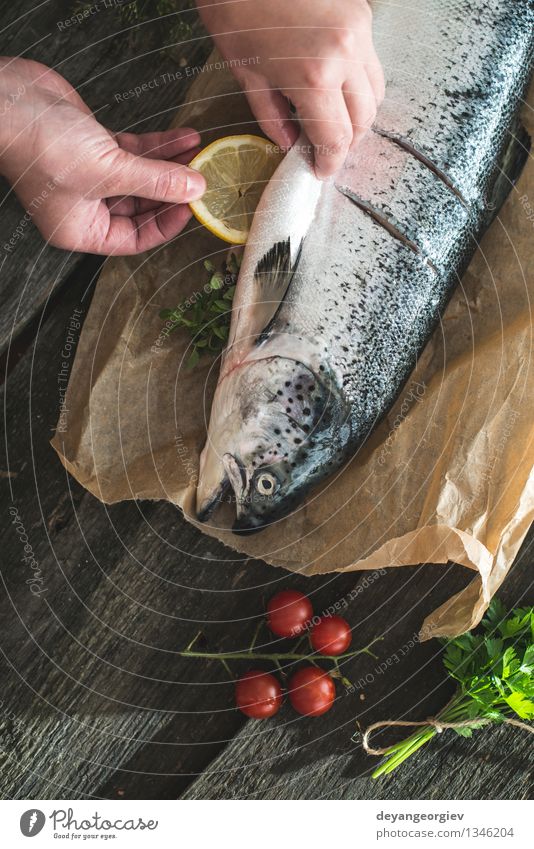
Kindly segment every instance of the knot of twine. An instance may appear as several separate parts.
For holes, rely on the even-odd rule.
[[[374,748],[370,746],[369,741],[370,736],[376,729],[387,727],[417,727],[428,726],[434,728],[438,735],[447,729],[452,729],[474,727],[479,727],[483,725],[492,724],[494,720],[487,718],[475,718],[467,720],[449,722],[440,720],[439,717],[431,717],[422,721],[399,721],[388,720],[376,722],[370,725],[363,734],[362,745],[367,754],[379,756],[389,753],[390,746],[382,748]],[[514,726],[531,733],[534,733],[534,727],[515,719],[505,718],[502,723]]]

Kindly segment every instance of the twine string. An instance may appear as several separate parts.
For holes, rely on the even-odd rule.
[[[483,725],[492,724],[494,720],[487,718],[476,718],[465,720],[448,722],[440,720],[439,717],[431,717],[422,721],[404,721],[400,720],[396,721],[388,720],[376,722],[370,725],[363,734],[362,745],[367,754],[379,756],[387,754],[391,746],[380,748],[375,748],[370,746],[369,741],[370,735],[376,730],[387,727],[416,727],[429,726],[435,729],[438,734],[442,733],[445,729],[451,729],[473,727],[479,727]],[[502,723],[514,726],[531,733],[534,733],[534,727],[518,720],[510,718],[505,718]]]

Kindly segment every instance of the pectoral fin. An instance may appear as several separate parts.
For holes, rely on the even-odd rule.
[[[313,166],[313,155],[305,136],[301,135],[299,140],[282,161],[269,181],[256,210],[245,249],[233,304],[232,324],[222,369],[226,373],[237,366],[252,350],[273,319],[282,302],[287,298],[293,276],[298,265],[301,249],[315,215],[318,203],[326,184],[316,178]]]
[[[237,342],[244,341],[249,348],[263,338],[287,295],[294,274],[297,268],[301,252],[302,242],[294,249],[290,237],[273,245],[256,264],[253,281],[255,298],[253,302],[242,306],[240,314],[234,322],[228,345],[229,350]],[[246,326],[246,338],[242,334],[242,330]]]

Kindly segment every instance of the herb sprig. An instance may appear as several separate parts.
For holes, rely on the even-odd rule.
[[[226,345],[229,332],[232,304],[239,268],[239,258],[233,253],[223,263],[219,271],[211,260],[204,260],[204,266],[209,276],[201,291],[194,293],[184,302],[174,309],[165,309],[160,312],[160,317],[168,322],[169,332],[183,327],[191,336],[191,353],[187,361],[187,366],[192,369],[204,354],[218,354]]]
[[[474,730],[490,723],[509,723],[519,725],[527,730],[534,730],[518,720],[534,720],[534,607],[517,608],[508,613],[502,602],[494,598],[482,622],[480,633],[468,632],[454,639],[443,641],[445,648],[443,661],[448,674],[459,683],[457,689],[449,704],[428,724],[422,724],[421,728],[406,739],[388,748],[385,753],[386,759],[373,773],[373,778],[390,773],[445,727],[464,737],[470,737]],[[394,726],[395,722],[377,724]]]

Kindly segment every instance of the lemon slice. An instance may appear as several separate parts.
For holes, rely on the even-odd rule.
[[[189,163],[189,167],[198,170],[206,179],[207,189],[202,198],[190,203],[190,208],[197,219],[210,231],[224,241],[237,245],[246,243],[253,216],[264,188],[283,157],[283,153],[271,141],[258,136],[246,134],[223,137],[210,144]]]

